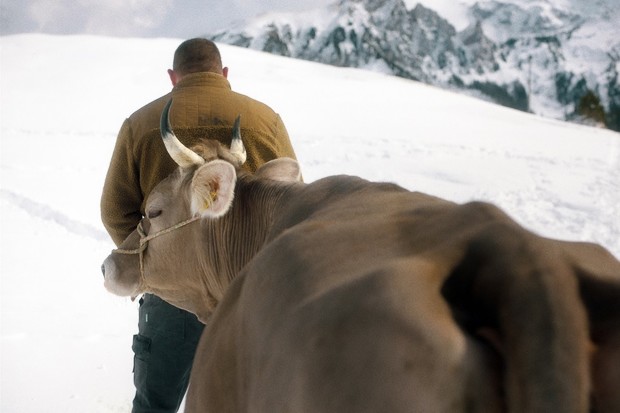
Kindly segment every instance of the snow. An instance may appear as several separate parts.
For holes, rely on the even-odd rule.
[[[408,9],[413,9],[418,3],[429,9],[434,10],[454,26],[457,31],[461,31],[468,27],[472,22],[469,13],[469,8],[479,0],[405,0],[405,3]]]
[[[99,196],[117,132],[124,117],[143,104],[170,90],[166,72],[179,39],[117,39],[87,36],[18,35],[1,37],[0,123],[0,254],[1,348],[0,409],[3,413],[76,412],[127,412],[133,396],[131,338],[137,329],[137,304],[105,292],[99,266],[113,247],[99,220]],[[495,202],[525,226],[547,237],[599,242],[620,258],[620,133],[549,120],[407,80],[354,69],[338,68],[220,45],[233,89],[267,102],[283,116],[308,182],[330,174],[353,174],[374,180],[384,180],[460,202],[479,199]]]
[[[590,1],[578,0],[404,0],[410,10],[418,3],[437,12],[454,26],[459,32],[475,22],[471,15],[469,9],[477,3],[482,8],[488,7],[492,8],[501,4],[513,6],[515,13],[533,12],[532,18],[539,16],[549,20],[556,27],[561,27],[563,21],[560,16],[569,13],[583,17],[585,23],[573,35],[575,43],[582,39],[585,44],[604,50],[610,50],[620,45],[617,24],[620,18],[620,9],[616,0],[594,0]],[[489,24],[484,25],[485,34],[497,40],[505,40],[510,37],[517,37],[521,34],[528,34],[528,26],[523,30],[510,34],[502,32],[496,33],[496,28]],[[525,22],[517,20],[510,23],[508,27],[516,29]]]

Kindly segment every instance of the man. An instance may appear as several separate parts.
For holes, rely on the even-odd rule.
[[[174,89],[170,93],[144,106],[125,120],[119,132],[104,186],[101,201],[102,221],[117,246],[134,230],[144,214],[145,201],[153,187],[178,167],[167,153],[159,135],[159,121],[162,110],[167,101],[172,97],[171,123],[178,138],[188,147],[201,138],[217,139],[228,145],[231,138],[232,126],[236,117],[241,114],[241,132],[248,155],[244,168],[254,171],[265,162],[280,157],[295,157],[286,129],[279,115],[262,103],[232,91],[227,79],[228,68],[222,66],[221,56],[215,44],[209,40],[197,38],[185,41],[175,51],[172,70],[167,70]],[[139,322],[139,333],[135,335],[132,348],[134,352],[134,379],[136,393],[132,413],[159,412],[177,412],[186,390],[194,354],[203,326],[194,315],[174,307],[153,295],[147,293],[140,299]]]

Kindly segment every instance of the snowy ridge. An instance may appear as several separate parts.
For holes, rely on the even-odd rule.
[[[456,88],[507,106],[553,118],[589,122],[620,131],[620,85],[618,79],[620,67],[620,31],[617,26],[620,16],[619,8],[612,4],[613,0],[599,0],[593,3],[570,0],[500,0],[450,2],[442,1],[362,0],[340,0],[327,10],[319,10],[296,14],[270,14],[209,35],[217,41],[286,56],[341,66],[364,68],[391,74],[447,88]],[[604,115],[580,116],[582,100],[590,92],[595,94]]]
[[[68,231],[76,235],[93,239],[97,241],[109,241],[109,235],[101,229],[89,224],[75,220],[65,214],[45,204],[37,202],[27,197],[19,195],[9,190],[0,189],[0,199],[5,200],[22,209],[30,216],[53,222],[64,228]]]

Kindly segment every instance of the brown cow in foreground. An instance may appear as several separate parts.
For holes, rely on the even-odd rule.
[[[150,194],[141,227],[104,261],[105,286],[115,294],[132,296],[151,291],[173,304],[195,313],[208,325],[197,350],[187,399],[186,412],[541,412],[620,412],[620,262],[600,246],[546,239],[525,230],[495,206],[478,202],[460,205],[386,183],[374,183],[350,176],[329,177],[310,184],[299,183],[299,167],[292,159],[279,159],[266,164],[253,175],[238,171],[244,152],[238,138],[224,157],[222,147],[204,147],[199,155],[180,145],[165,121],[162,130],[165,144],[181,167]]]

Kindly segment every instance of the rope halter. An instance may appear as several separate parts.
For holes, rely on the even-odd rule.
[[[142,221],[139,222],[136,229],[140,237],[139,247],[135,249],[126,249],[118,248],[111,251],[114,253],[129,255],[139,255],[139,267],[141,280],[144,285],[146,285],[146,279],[144,271],[144,251],[146,250],[149,241],[162,235],[167,234],[202,218],[199,215],[178,223],[170,227],[159,231],[151,235],[147,235],[144,230],[142,225]]]

